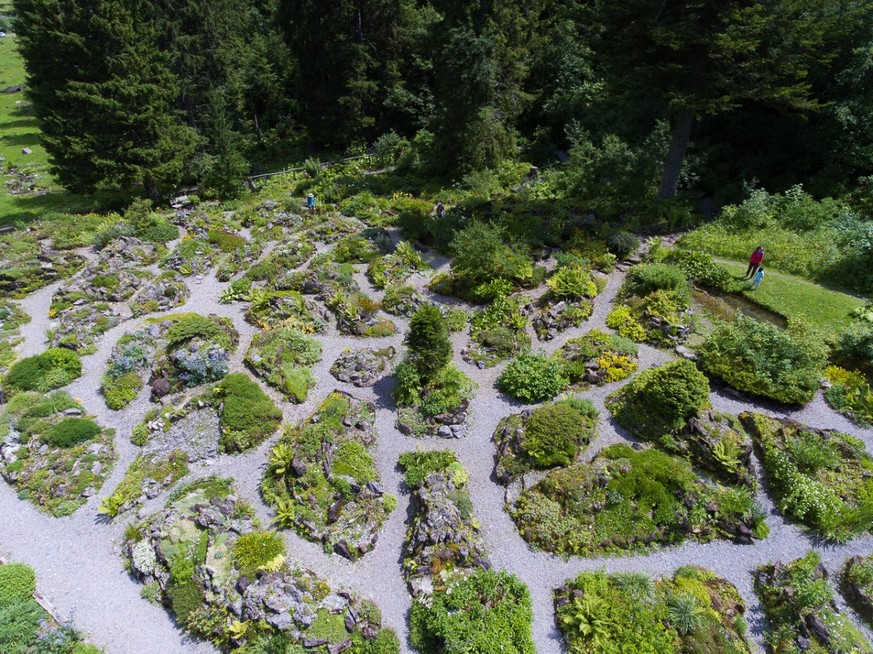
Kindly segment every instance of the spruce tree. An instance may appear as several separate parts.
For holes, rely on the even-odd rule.
[[[14,6],[20,50],[25,61],[29,93],[50,160],[52,171],[63,185],[76,192],[91,192],[98,189],[127,190],[141,184],[150,197],[172,189],[182,178],[185,161],[193,151],[194,133],[177,120],[172,109],[178,92],[177,81],[169,71],[166,56],[158,48],[153,23],[149,21],[146,3],[140,0],[86,0],[78,2],[59,0],[14,0]]]
[[[413,315],[405,341],[408,351],[407,360],[413,364],[421,380],[425,383],[429,381],[450,362],[452,355],[452,348],[444,318],[438,308],[430,304],[421,308]]]

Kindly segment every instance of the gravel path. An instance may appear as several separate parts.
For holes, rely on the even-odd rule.
[[[408,653],[406,617],[411,602],[401,575],[401,549],[410,510],[408,494],[401,492],[402,475],[395,467],[400,453],[418,448],[454,450],[470,473],[469,492],[495,567],[509,570],[526,582],[534,600],[534,638],[539,654],[556,654],[565,650],[553,619],[551,590],[583,570],[638,571],[667,576],[682,565],[695,564],[710,568],[736,585],[748,605],[752,637],[762,647],[761,609],[752,589],[752,569],[767,561],[797,558],[812,548],[819,550],[827,570],[835,573],[847,557],[873,551],[873,536],[864,536],[845,546],[824,546],[781,518],[763,492],[758,497],[770,514],[771,535],[765,541],[742,547],[722,540],[708,544],[693,543],[643,556],[564,559],[529,549],[504,509],[504,489],[493,479],[494,451],[490,438],[499,420],[522,407],[498,393],[495,383],[502,367],[480,370],[463,362],[458,353],[466,343],[466,334],[454,334],[455,363],[480,386],[470,408],[471,423],[467,437],[461,440],[415,439],[401,435],[395,427],[390,377],[364,390],[336,381],[328,369],[345,348],[396,346],[400,351],[407,320],[392,317],[400,332],[384,339],[357,339],[340,335],[333,329],[319,336],[324,358],[314,369],[317,385],[304,405],[291,405],[269,387],[262,386],[281,406],[287,420],[296,421],[310,414],[331,389],[340,388],[376,404],[379,436],[376,458],[386,490],[398,494],[398,508],[388,520],[374,550],[355,563],[323,552],[321,547],[284,531],[291,559],[336,584],[377,602],[383,611],[384,623],[396,629]],[[189,641],[173,622],[166,611],[139,597],[140,586],[127,575],[119,550],[128,518],[105,523],[96,512],[101,498],[110,494],[139,450],[128,441],[131,429],[151,406],[145,388],[139,398],[121,412],[108,411],[98,391],[102,374],[117,338],[144,322],[142,317],[113,328],[98,341],[98,352],[83,359],[85,375],[67,388],[101,423],[116,429],[116,446],[119,457],[111,476],[99,493],[71,517],[59,519],[40,513],[5,484],[0,484],[0,552],[36,568],[40,589],[64,615],[74,616],[78,627],[109,654],[150,653],[161,654],[214,652],[210,644]],[[803,409],[792,411],[718,389],[711,394],[716,409],[733,413],[751,409],[775,416],[790,416],[815,427],[837,428],[860,437],[873,451],[873,430],[862,430],[828,408],[820,395]],[[260,499],[258,488],[274,437],[257,449],[239,456],[225,456],[193,466],[190,478],[216,474],[235,477],[243,495],[266,523],[272,512]],[[219,305],[217,299],[227,285],[209,276],[189,280],[192,295],[186,304],[172,312],[219,313],[232,319],[241,336],[240,347],[231,362],[231,370],[243,369],[242,358],[256,330],[244,321],[241,305]],[[42,351],[50,301],[58,284],[34,293],[19,304],[32,317],[19,350],[23,356]],[[605,329],[605,320],[624,275],[612,273],[588,323],[538,347],[550,354],[567,340],[594,328]],[[601,410],[600,433],[589,449],[589,457],[606,445],[628,439],[610,420],[603,401],[621,382],[584,393]],[[640,346],[640,369],[663,364],[675,355],[646,346]],[[160,509],[168,493],[164,493],[141,508],[140,516]],[[382,298],[360,273],[355,278],[371,296]],[[436,297],[423,289],[426,278],[417,274],[410,282],[430,297]],[[434,268],[446,269],[447,260],[433,256]],[[459,305],[456,299],[438,298]]]

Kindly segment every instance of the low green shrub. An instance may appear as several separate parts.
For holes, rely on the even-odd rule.
[[[819,382],[827,360],[827,347],[820,336],[797,324],[784,331],[767,322],[759,322],[738,312],[731,322],[721,323],[712,331],[698,351],[702,368],[707,372],[722,379],[736,389],[790,404],[803,404],[810,401],[819,387]]]
[[[754,575],[754,589],[761,601],[764,614],[769,624],[764,636],[768,649],[774,652],[803,652],[797,644],[801,637],[811,644],[807,651],[834,654],[846,652],[871,652],[871,646],[846,615],[838,613],[835,607],[833,590],[821,565],[820,555],[813,551],[798,559],[787,563],[767,564],[757,569]],[[824,630],[808,628],[811,624],[824,625]]]
[[[429,607],[418,601],[413,603],[410,619],[410,641],[419,651],[429,654],[444,652],[464,652],[468,654],[489,654],[496,651],[511,654],[534,654],[531,627],[533,616],[531,601],[527,587],[516,577],[504,571],[489,571],[478,572],[452,586],[450,592],[433,594]]]
[[[873,323],[866,320],[856,320],[850,326],[839,338],[837,352],[840,358],[846,362],[865,366],[873,373]]]
[[[568,399],[552,404],[547,404],[537,408],[530,414],[524,424],[524,432],[520,443],[520,447],[537,468],[542,468],[567,465],[575,461],[579,448],[587,444],[594,430],[599,413],[589,399]]]
[[[559,300],[587,298],[594,298],[598,293],[598,289],[589,272],[579,265],[562,266],[546,281],[551,296]]]
[[[213,319],[197,314],[187,314],[182,316],[167,329],[165,336],[169,348],[175,348],[195,338],[201,338],[207,340],[225,341],[225,334],[219,325]]]
[[[608,396],[607,405],[618,423],[636,436],[649,440],[656,440],[679,431],[685,426],[686,422],[709,403],[709,381],[690,361],[681,360],[643,371],[631,382]]]
[[[284,542],[280,534],[273,532],[255,531],[241,535],[233,545],[233,555],[234,563],[242,576],[253,578],[259,569],[276,564],[277,559],[284,556],[286,551]]]
[[[30,600],[36,589],[35,573],[31,567],[21,563],[10,563],[0,566],[0,607],[13,602]]]
[[[4,388],[11,393],[26,391],[46,392],[66,385],[81,376],[82,372],[81,360],[75,352],[64,348],[50,348],[41,354],[23,359],[15,363],[9,370],[4,380]]]
[[[258,444],[275,432],[282,418],[282,413],[270,397],[266,395],[256,383],[243,373],[231,373],[224,378],[214,390],[215,394],[222,399],[223,406],[220,417],[221,435],[220,444],[224,452],[231,453],[241,452]]]
[[[629,232],[621,230],[617,230],[610,233],[606,238],[606,243],[610,252],[620,259],[626,259],[637,251],[640,246],[640,242],[638,238]]]
[[[125,407],[137,397],[143,385],[143,381],[139,373],[135,371],[131,371],[122,374],[117,377],[104,376],[101,386],[101,391],[104,397],[107,407],[113,410],[119,410]]]
[[[46,442],[55,447],[69,448],[80,443],[91,439],[100,434],[101,428],[91,420],[84,418],[67,418],[55,424],[46,432],[45,437]]]
[[[682,304],[682,308],[687,308],[691,299],[691,287],[681,268],[665,264],[643,264],[632,267],[628,272],[622,289],[628,294],[643,297],[657,290],[672,291]]]
[[[400,455],[398,462],[398,466],[405,471],[404,480],[408,488],[415,489],[429,474],[437,472],[447,472],[454,485],[459,488],[467,482],[467,475],[454,452],[447,450],[432,450],[430,451],[407,452]]]
[[[523,351],[515,360],[509,363],[499,376],[497,381],[501,391],[514,398],[526,403],[534,403],[551,399],[567,387],[569,380],[566,376],[560,361],[555,358],[533,353],[529,351]]]

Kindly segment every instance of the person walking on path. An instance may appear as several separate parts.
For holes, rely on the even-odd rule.
[[[763,280],[764,276],[764,268],[761,266],[760,268],[759,266],[752,282],[752,290],[757,290]]]
[[[749,265],[743,279],[754,277],[758,269],[762,264],[764,256],[764,249],[763,245],[759,245],[752,254],[749,260]]]
[[[307,198],[306,201],[306,205],[309,211],[312,212],[315,210],[315,198],[314,194],[310,193]]]

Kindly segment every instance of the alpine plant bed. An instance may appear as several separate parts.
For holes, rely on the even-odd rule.
[[[324,549],[354,561],[373,549],[383,525],[396,505],[396,497],[384,492],[372,453],[377,440],[374,405],[339,391],[333,391],[311,417],[297,426],[285,428],[282,437],[272,450],[261,488],[264,500],[276,510],[276,523],[282,527],[292,529],[306,539],[321,543]]]
[[[188,634],[210,641],[222,651],[303,651],[350,652],[356,654],[397,654],[400,642],[392,631],[381,629],[381,613],[376,605],[336,589],[288,559],[282,535],[264,529],[255,517],[253,508],[241,498],[231,479],[206,478],[173,491],[164,509],[146,520],[128,527],[123,550],[133,576],[142,584],[142,596],[167,608]]]

